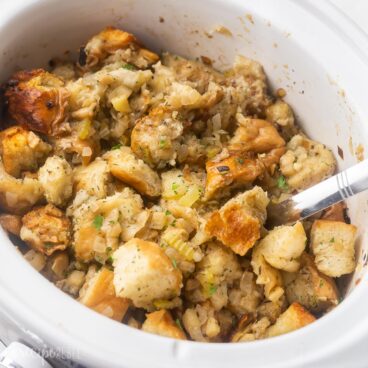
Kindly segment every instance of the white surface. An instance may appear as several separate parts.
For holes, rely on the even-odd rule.
[[[360,27],[368,34],[368,0],[330,0],[334,4],[342,11],[347,15]]]
[[[60,53],[60,48],[75,48],[92,33],[114,20],[140,36],[148,43],[194,57],[201,53],[214,58],[218,66],[227,66],[231,61],[235,53],[243,53],[258,59],[264,64],[273,85],[282,86],[288,90],[288,100],[296,109],[309,134],[327,144],[336,152],[337,143],[342,146],[347,157],[339,165],[346,168],[357,160],[349,150],[348,138],[352,136],[353,144],[368,142],[368,132],[364,120],[368,113],[368,107],[362,92],[368,83],[368,56],[355,45],[368,46],[367,40],[324,3],[319,1],[251,0],[173,1],[161,6],[159,0],[155,1],[156,6],[147,9],[149,2],[142,0],[123,2],[119,0],[100,1],[90,0],[87,8],[85,0],[64,1],[39,1],[36,10],[5,23],[6,11],[2,9],[0,21],[1,50],[4,56],[0,61],[1,78],[6,78],[15,63],[20,67],[45,61],[49,56]],[[0,285],[3,313],[14,320],[27,340],[38,346],[48,346],[76,353],[72,357],[91,367],[146,367],[148,362],[152,367],[223,367],[231,361],[232,367],[248,365],[254,367],[285,367],[366,367],[367,351],[357,349],[366,336],[368,323],[367,304],[368,281],[366,276],[348,299],[325,317],[307,327],[288,335],[247,344],[202,344],[172,340],[143,333],[116,323],[85,308],[64,295],[33,270],[12,247],[8,247],[6,237],[0,232],[1,255],[0,260]],[[367,198],[363,196],[351,202],[353,220],[362,229],[367,228],[366,204]],[[210,41],[201,34],[193,33],[193,29],[212,29],[218,20],[233,31],[233,39],[218,35]],[[255,24],[241,23],[237,16],[250,12],[254,16]],[[345,90],[349,104],[342,98],[341,87]],[[368,244],[365,233],[360,233],[363,244]],[[159,14],[165,17],[165,24],[158,23]],[[181,14],[191,14],[187,19]],[[356,355],[350,354],[352,346]],[[318,9],[311,7],[312,2]]]

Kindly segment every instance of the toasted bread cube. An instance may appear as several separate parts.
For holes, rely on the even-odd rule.
[[[109,151],[104,156],[108,163],[111,174],[118,179],[127,184],[130,185],[140,193],[152,197],[158,197],[161,193],[161,181],[158,174],[154,171],[145,163],[134,155],[130,147],[120,147],[122,148]]]
[[[271,337],[280,335],[291,332],[298,329],[303,327],[315,321],[317,319],[305,309],[301,305],[297,303],[292,303],[286,311],[282,313],[276,321],[275,324],[268,328],[266,335],[267,337]]]
[[[57,76],[47,72],[41,68],[29,71],[20,71],[13,75],[8,83],[5,93],[8,104],[8,110],[11,117],[20,125],[31,130],[50,135],[57,135],[63,131],[63,124],[65,117],[68,93],[64,86],[63,80]]]
[[[245,118],[242,114],[237,114],[236,117],[239,125],[229,143],[229,150],[242,151],[249,151],[259,153],[264,153],[276,148],[283,147],[285,143],[284,139],[279,134],[276,128],[269,122],[265,120]]]
[[[289,127],[294,125],[294,115],[292,110],[289,105],[285,102],[281,100],[278,100],[273,104],[266,108],[266,114],[267,120],[273,123],[275,123],[283,127],[289,126]]]
[[[8,214],[0,214],[0,225],[8,232],[18,236],[20,235],[20,231],[22,226],[22,223],[21,216],[14,215]]]
[[[266,261],[272,266],[278,269],[290,272],[296,272],[299,268],[299,258],[306,246],[307,238],[303,226],[299,221],[294,226],[280,226],[270,231],[261,241],[259,246],[262,248],[262,253]]]
[[[283,175],[286,177],[288,186],[291,188],[299,191],[318,183],[332,175],[334,173],[336,166],[336,162],[332,152],[320,143],[310,140],[301,135],[296,135],[287,143],[287,151],[280,159],[280,169]]]
[[[0,206],[3,210],[12,214],[23,214],[29,210],[43,198],[43,190],[41,185],[38,180],[27,176],[23,179],[17,179],[10,175],[6,172],[1,161],[0,162]]]
[[[134,238],[126,243],[114,252],[114,284],[117,295],[131,300],[135,307],[142,308],[149,310],[153,309],[155,300],[168,300],[173,298],[179,296],[182,285],[182,274],[165,252],[159,245],[155,243]]]
[[[40,169],[38,174],[38,178],[44,190],[45,196],[48,202],[58,206],[65,206],[72,195],[73,178],[72,177],[72,169],[68,162],[65,159],[58,156],[52,156],[47,159],[45,163]]]
[[[320,273],[317,269],[312,256],[306,253],[303,253],[300,259],[301,263],[301,267],[297,273],[293,274],[284,274],[284,282],[287,299],[289,303],[297,302],[309,310],[317,313],[324,312],[330,308],[337,305],[339,301],[339,292],[333,279]]]
[[[257,275],[256,284],[264,286],[264,293],[266,298],[271,301],[275,303],[279,302],[284,293],[282,276],[280,271],[267,263],[262,253],[262,248],[258,243],[254,248],[252,252],[251,265],[253,269],[253,272]]]
[[[168,164],[174,167],[177,157],[177,152],[180,147],[179,141],[183,133],[184,126],[182,122],[172,117],[172,113],[161,108],[158,108],[151,111],[150,114],[139,120],[134,127],[131,136],[131,148],[135,155],[152,167],[163,168]]]
[[[142,48],[136,38],[131,34],[122,30],[112,27],[106,27],[106,28],[90,39],[85,47],[81,49],[79,60],[79,65],[84,66],[93,67],[100,63],[110,55],[120,50],[130,49],[130,52],[125,55],[124,60],[135,65],[140,68],[147,68],[152,64],[159,60],[159,56],[149,50]]]
[[[73,177],[75,189],[76,192],[83,190],[87,192],[90,196],[94,196],[98,198],[105,198],[107,195],[107,185],[110,178],[109,172],[109,168],[107,162],[99,158],[98,158],[92,162],[88,165],[84,166],[79,166],[74,169],[74,177]]]
[[[259,177],[267,171],[272,172],[285,151],[284,146],[273,149],[266,153],[258,154],[258,157],[251,152],[231,151],[228,153],[224,151],[210,160],[206,162],[206,168],[207,176],[206,180],[205,199],[207,200],[218,197],[226,196],[231,189],[244,187],[252,183]]]
[[[35,134],[18,126],[14,126],[5,130],[0,133],[0,149],[5,171],[12,176],[19,178],[23,171],[37,171],[39,164],[43,163],[46,157],[51,150],[51,146],[43,141]]]
[[[115,293],[113,282],[114,273],[105,267],[103,267],[98,271],[92,270],[88,272],[85,283],[79,293],[79,301],[83,304],[99,313],[104,315],[117,321],[122,321],[129,307],[129,301],[123,298],[117,297]]]
[[[37,208],[27,213],[22,219],[23,225],[20,232],[21,239],[38,252],[45,254],[49,256],[57,250],[65,250],[70,245],[71,235],[71,223],[61,210],[50,204],[46,205],[46,206]]]
[[[159,310],[146,315],[146,319],[142,326],[143,331],[159,335],[177,339],[186,340],[186,336],[182,329],[176,324],[171,315],[169,311],[165,310]]]
[[[330,277],[340,277],[341,275],[348,274],[354,271],[356,263],[355,260],[355,240],[357,229],[354,225],[347,224],[338,221],[316,220],[313,224],[311,231],[311,248],[315,257],[315,262],[319,271]]]
[[[224,244],[232,249],[235,253],[244,256],[260,237],[261,228],[265,221],[266,217],[266,208],[269,202],[267,195],[260,187],[254,187],[253,189],[238,195],[227,202],[220,210],[213,213],[206,224],[206,231],[210,236],[214,236]]]

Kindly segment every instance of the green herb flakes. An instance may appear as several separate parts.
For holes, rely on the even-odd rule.
[[[102,215],[98,215],[94,218],[93,222],[93,226],[98,230],[100,230],[103,224],[104,218]]]
[[[137,70],[137,68],[133,65],[129,63],[127,63],[123,65],[122,68],[133,71]]]
[[[120,144],[114,145],[115,146],[111,147],[111,150],[116,150],[121,148],[122,146],[122,144],[118,143]]]
[[[287,182],[285,177],[282,175],[278,178],[277,183],[278,188],[282,189],[283,190],[287,190],[288,188]]]

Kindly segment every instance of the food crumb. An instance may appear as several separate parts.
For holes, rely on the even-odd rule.
[[[209,57],[205,56],[200,56],[202,63],[209,66],[212,66],[212,61]]]
[[[360,144],[356,147],[355,151],[355,155],[358,161],[363,161],[364,159],[364,147]]]
[[[285,89],[281,88],[278,88],[276,91],[276,96],[280,98],[284,98],[285,97],[287,93],[286,93]]]
[[[338,154],[341,159],[344,160],[344,154],[343,149],[339,146],[337,146]]]
[[[231,31],[227,28],[221,25],[219,26],[217,26],[214,31],[228,37],[232,37],[233,35]]]
[[[165,20],[161,15],[159,18],[159,22],[162,23],[166,22],[165,21]]]
[[[250,23],[254,24],[254,20],[252,15],[248,13],[247,15],[246,13],[246,18],[248,19]]]

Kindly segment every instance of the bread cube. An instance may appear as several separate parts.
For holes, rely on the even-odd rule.
[[[179,326],[173,319],[169,311],[163,309],[158,311],[153,312],[146,315],[146,319],[141,327],[143,331],[159,335],[177,339],[186,340],[186,336],[182,329]]]
[[[182,285],[182,276],[181,272],[158,244],[136,238],[133,238],[114,252],[114,284],[117,295],[131,300],[135,307],[153,310],[155,300],[168,300],[173,298],[179,296]]]
[[[355,241],[357,229],[354,225],[346,224],[339,221],[317,220],[313,223],[311,231],[311,248],[315,257],[315,263],[319,271],[330,277],[339,277],[345,274],[348,274],[354,271],[356,263],[355,258]]]

